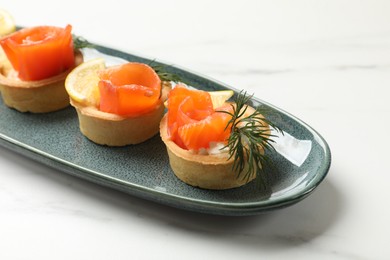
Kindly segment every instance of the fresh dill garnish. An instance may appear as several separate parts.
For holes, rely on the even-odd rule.
[[[176,82],[174,83],[182,82],[181,78],[177,75],[169,72],[167,72],[166,68],[170,66],[166,65],[161,65],[155,64],[155,60],[152,60],[148,65],[153,68],[153,69],[157,74],[160,77],[161,81]]]
[[[262,173],[264,172],[264,166],[270,164],[269,158],[265,155],[265,151],[274,149],[272,145],[275,141],[271,138],[277,137],[271,133],[270,127],[283,134],[283,131],[264,117],[270,112],[266,107],[258,106],[253,113],[247,116],[244,116],[248,108],[247,104],[253,95],[247,96],[246,92],[241,91],[237,96],[234,106],[232,104],[233,112],[220,111],[231,115],[232,117],[225,129],[231,128],[231,132],[226,146],[223,148],[228,148],[229,152],[229,159],[234,158],[233,169],[237,174],[237,178],[242,178],[247,180],[248,182],[256,173],[257,177],[262,177]]]
[[[73,44],[75,49],[88,48],[95,48],[95,46],[91,43],[87,41],[87,40],[80,36],[77,36],[73,34],[72,36],[73,40]]]

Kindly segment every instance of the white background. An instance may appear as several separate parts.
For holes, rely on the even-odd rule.
[[[262,215],[247,217],[225,217],[204,215],[171,208],[143,200],[86,182],[34,162],[0,147],[0,259],[198,259],[348,259],[389,259],[390,206],[390,171],[388,163],[390,140],[390,104],[390,1],[245,1],[64,1],[7,1],[0,2],[0,7],[12,13],[18,25],[27,26],[72,24],[74,33],[83,36],[92,42],[176,64],[224,82],[238,89],[246,89],[256,96],[293,114],[313,127],[328,141],[332,152],[332,166],[326,179],[312,195],[294,206]]]

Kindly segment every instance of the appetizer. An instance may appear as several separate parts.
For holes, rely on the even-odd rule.
[[[159,76],[149,65],[141,63],[131,62],[106,68],[104,59],[98,58],[86,62],[75,68],[68,76],[65,83],[66,89],[70,97],[71,104],[76,110],[78,115],[80,130],[90,140],[98,144],[112,146],[122,146],[141,143],[149,139],[158,133],[159,129],[159,123],[163,115],[165,108],[163,102],[166,96],[166,91],[169,87],[162,88],[162,82]]]
[[[262,165],[264,161],[264,151],[270,147],[271,138],[270,123],[263,116],[260,109],[255,109],[245,104],[250,99],[243,94],[238,95],[236,103],[223,103],[215,104],[209,92],[191,89],[178,84],[168,95],[168,111],[161,121],[160,128],[160,135],[167,148],[171,167],[175,175],[184,182],[193,186],[208,189],[227,189],[241,186],[255,179],[262,170]]]
[[[64,87],[64,81],[67,75],[74,67],[82,62],[82,56],[80,52],[76,51],[73,44],[72,29],[71,25],[68,25],[64,28],[49,26],[41,26],[25,28],[0,38],[0,88],[3,100],[6,105],[22,112],[44,113],[59,110],[69,105],[69,98]]]

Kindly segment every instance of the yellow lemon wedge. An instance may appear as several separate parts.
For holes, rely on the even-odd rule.
[[[65,87],[71,99],[78,102],[88,106],[88,105],[97,106],[100,100],[100,95],[98,87],[99,79],[98,72],[106,67],[105,62],[103,58],[97,58],[85,62],[81,64],[72,70],[68,75],[65,81]]]
[[[16,29],[14,20],[10,13],[5,10],[1,9],[0,10],[0,37],[11,33],[15,31]]]
[[[234,91],[230,90],[224,90],[220,91],[215,91],[209,92],[212,100],[213,106],[214,109],[219,107],[223,105],[226,101],[234,95]]]

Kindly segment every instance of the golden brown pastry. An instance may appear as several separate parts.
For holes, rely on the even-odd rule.
[[[149,139],[158,133],[159,129],[159,123],[163,115],[164,110],[164,106],[162,102],[153,110],[141,116],[137,116],[133,117],[129,116],[122,116],[110,113],[103,112],[92,106],[84,106],[72,100],[71,99],[71,104],[76,110],[78,115],[80,130],[90,140],[98,144],[112,146],[122,146],[141,143]]]

